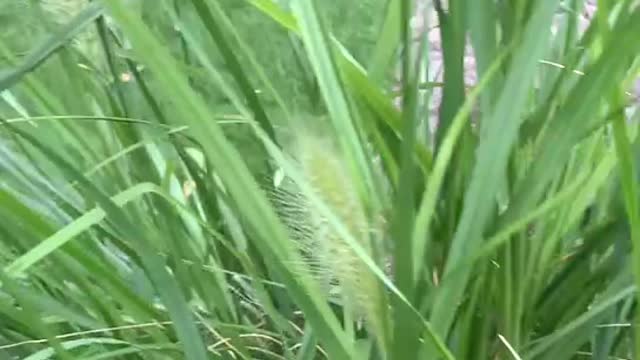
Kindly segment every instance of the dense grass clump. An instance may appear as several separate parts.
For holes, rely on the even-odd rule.
[[[638,204],[638,107],[633,91],[640,63],[640,5],[637,1],[481,0],[420,1],[400,0],[327,1],[223,0],[0,0],[0,358],[14,359],[492,359],[634,359],[640,350],[637,303],[640,280],[640,208]]]

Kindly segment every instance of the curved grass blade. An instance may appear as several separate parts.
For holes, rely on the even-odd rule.
[[[598,302],[582,315],[544,339],[540,341],[530,350],[526,352],[525,357],[527,359],[532,359],[539,355],[543,354],[545,351],[580,327],[624,299],[634,295],[636,289],[634,284],[623,289],[611,296]]]
[[[18,277],[32,266],[65,244],[76,236],[103,220],[108,214],[100,208],[96,208],[87,212],[43,241],[28,252],[17,258],[3,270],[11,277]],[[155,185],[147,183],[137,185],[120,193],[112,198],[113,203],[120,207],[137,198],[156,189]]]
[[[623,115],[618,117],[613,123],[613,135],[620,165],[621,180],[625,202],[625,206],[631,235],[632,251],[633,256],[632,263],[633,272],[635,276],[636,288],[640,288],[640,208],[638,204],[639,193],[636,176],[637,172],[627,131],[626,117]],[[636,332],[635,337],[635,353],[640,355],[640,332]],[[640,313],[635,314],[635,324],[640,323]],[[616,94],[613,98],[617,99],[621,97]],[[640,293],[637,297],[640,301]]]
[[[477,151],[477,160],[474,167],[472,177],[464,199],[465,205],[452,242],[445,270],[445,274],[462,260],[466,254],[475,252],[479,246],[485,226],[489,219],[494,197],[500,185],[493,181],[493,175],[505,169],[511,147],[517,135],[520,122],[520,117],[537,68],[537,59],[543,53],[546,37],[539,34],[540,29],[549,29],[553,13],[557,7],[558,0],[546,0],[535,3],[532,17],[528,24],[523,38],[515,52],[513,61],[519,65],[511,69],[505,80],[505,84],[494,111],[487,119],[487,137],[480,144]],[[451,305],[459,300],[466,286],[468,275],[457,277],[455,283],[440,289],[434,300],[431,319],[437,332],[442,336],[447,336],[457,309]]]
[[[131,345],[125,341],[109,338],[86,338],[84,339],[72,340],[61,343],[61,346],[68,350],[69,350],[81,347],[90,346],[95,344],[112,345]],[[24,360],[47,360],[52,358],[55,353],[54,349],[50,348],[45,348],[23,359]]]
[[[477,98],[491,82],[498,72],[507,54],[505,51],[501,56],[497,58],[487,70],[485,74],[477,86],[467,97],[463,105],[454,118],[446,135],[444,136],[425,189],[419,209],[416,215],[413,249],[414,275],[417,281],[417,272],[423,268],[419,265],[424,264],[424,255],[428,245],[428,240],[430,236],[430,228],[435,212],[438,195],[444,180],[447,168],[449,165],[454,152],[456,143],[468,121],[470,115]]]
[[[242,67],[237,56],[234,52],[231,45],[225,37],[220,24],[227,20],[226,25],[234,31],[227,19],[223,9],[215,2],[209,5],[203,0],[192,0],[193,4],[202,20],[209,33],[219,48],[220,52],[231,71],[231,73],[247,101],[249,106],[252,110],[256,119],[271,138],[276,142],[275,133],[273,127],[267,116],[267,114],[250,81]],[[213,12],[210,8],[213,7]]]
[[[57,32],[53,34],[40,45],[35,48],[25,59],[25,60],[14,69],[0,69],[0,92],[10,87],[19,81],[28,73],[34,70],[68,42],[72,38],[102,15],[103,9],[101,5],[97,2],[93,2],[71,20],[68,24],[64,26]]]
[[[55,151],[26,132],[13,128],[12,130],[42,152],[47,154],[51,161],[55,163],[61,168],[66,170],[94,199],[117,226],[118,232],[135,238],[141,243],[135,242],[131,243],[139,255],[148,277],[167,309],[173,321],[177,336],[180,340],[187,359],[192,360],[203,360],[207,358],[205,346],[193,320],[192,315],[183,294],[173,278],[168,272],[162,259],[152,251],[149,245],[143,243],[149,240],[127,217],[117,205],[94,185],[79,171]]]
[[[212,115],[201,97],[192,90],[183,74],[178,71],[174,61],[165,47],[155,38],[141,20],[129,12],[120,0],[114,1],[103,2],[131,41],[136,52],[163,86],[168,95],[174,99],[176,115],[188,124],[196,139],[202,144],[204,153],[214,167],[220,170],[217,175],[221,180],[236,208],[256,235],[252,242],[272,267],[283,279],[291,296],[307,317],[330,355],[336,358],[349,358],[352,351],[352,345],[343,336],[343,332],[331,311],[309,279],[304,276],[302,280],[288,264],[296,256],[288,239],[284,228],[238,152],[230,143],[216,123],[211,121]]]
[[[352,173],[355,179],[362,179],[363,183],[355,183],[360,189],[361,196],[368,195],[365,199],[375,200],[376,194],[372,194],[373,182],[359,135],[356,129],[346,95],[336,68],[333,54],[328,35],[322,25],[313,0],[300,0],[292,4],[293,10],[299,25],[300,33],[306,48],[310,62],[315,73],[334,128],[336,138],[350,165]]]

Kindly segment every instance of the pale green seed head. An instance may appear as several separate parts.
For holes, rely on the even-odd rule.
[[[323,287],[330,293],[338,296],[340,300],[360,318],[365,320],[367,326],[375,336],[381,336],[385,329],[384,321],[380,320],[381,308],[386,302],[385,295],[381,283],[348,243],[334,228],[313,202],[300,191],[291,179],[282,182],[275,196],[282,216],[291,231],[292,237],[307,260],[300,269],[310,271]],[[367,214],[348,170],[346,162],[331,139],[321,136],[309,131],[298,131],[290,153],[297,163],[299,171],[310,186],[313,192],[342,224],[363,249],[373,258],[373,246],[382,241],[383,237],[381,214]]]

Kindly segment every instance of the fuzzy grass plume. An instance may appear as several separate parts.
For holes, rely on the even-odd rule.
[[[355,317],[364,321],[368,330],[380,340],[386,328],[384,317],[386,300],[382,285],[345,239],[337,232],[329,219],[321,213],[316,202],[304,194],[292,179],[286,178],[277,185],[275,197],[281,215],[290,230],[291,235],[303,255],[306,262],[299,267],[300,271],[309,271],[331,299],[341,301],[346,311],[351,311]],[[383,232],[381,228],[381,214],[368,214],[365,209],[343,158],[333,142],[328,138],[309,131],[298,131],[291,152],[299,171],[314,193],[316,199],[320,199],[359,244],[372,258],[376,258],[377,250],[382,248]]]

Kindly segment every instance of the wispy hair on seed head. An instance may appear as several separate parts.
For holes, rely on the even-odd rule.
[[[383,234],[380,226],[382,214],[370,214],[366,212],[344,158],[330,137],[326,136],[320,131],[306,127],[296,129],[289,134],[291,142],[287,151],[293,159],[299,174],[306,183],[306,188],[313,192],[313,200],[305,194],[294,180],[286,176],[276,185],[272,195],[272,199],[282,220],[288,228],[292,240],[302,255],[303,263],[294,265],[297,270],[305,272],[317,280],[330,299],[336,293],[345,307],[354,311],[357,317],[365,320],[371,332],[378,337],[386,326],[380,320],[380,306],[386,303],[382,286],[377,278],[319,208],[317,200],[336,217],[358,243],[373,258],[375,242],[382,242]]]

